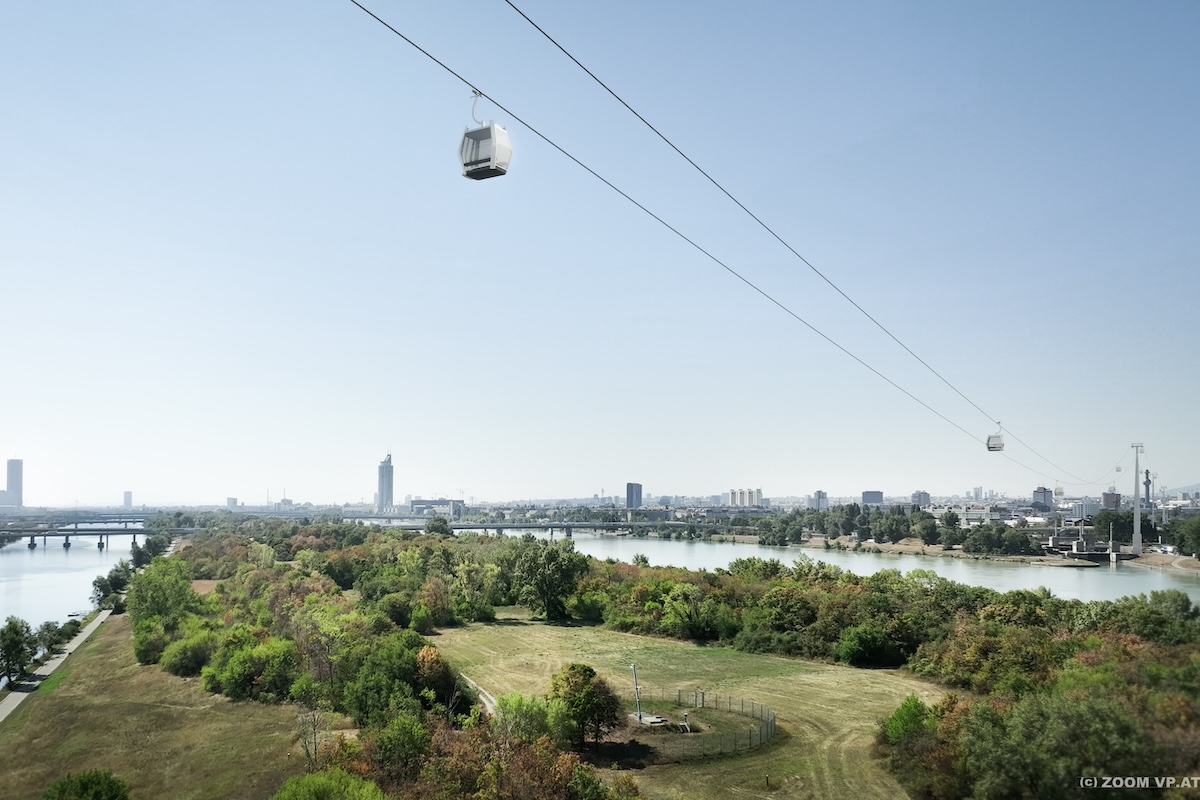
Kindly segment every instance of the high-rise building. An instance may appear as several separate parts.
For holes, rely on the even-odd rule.
[[[911,504],[920,507],[929,506],[931,503],[931,498],[929,492],[922,490],[916,490],[911,496]]]
[[[1049,511],[1054,505],[1053,491],[1045,487],[1039,486],[1034,491],[1032,497],[1032,502],[1036,510]]]
[[[973,487],[972,493],[974,501],[979,502],[983,500],[983,487]]]
[[[878,506],[883,504],[883,491],[863,491],[861,497],[863,506],[872,505]]]
[[[133,505],[132,498],[132,491],[125,491],[123,494],[123,508],[126,510],[131,510]]]
[[[376,513],[382,513],[393,507],[393,470],[391,453],[390,452],[378,466],[378,481],[376,497]]]
[[[633,509],[640,508],[642,504],[642,485],[639,483],[627,483],[626,488],[626,509]]]
[[[9,459],[7,463],[7,496],[8,504],[14,506],[19,510],[23,507],[23,461],[19,459]]]
[[[1120,509],[1121,497],[1121,493],[1115,491],[1115,487],[1110,486],[1107,492],[1102,493],[1102,509],[1118,511]]]
[[[727,495],[727,505],[731,507],[759,507],[763,506],[761,489],[730,489]]]
[[[816,490],[809,500],[809,508],[819,511],[827,511],[829,508],[828,496],[826,492],[821,490]]]

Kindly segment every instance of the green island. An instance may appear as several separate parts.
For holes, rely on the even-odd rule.
[[[445,520],[433,518],[421,533],[335,521],[258,518],[203,514],[170,556],[161,542],[133,564],[96,579],[94,600],[115,613],[0,726],[0,763],[7,798],[70,797],[102,783],[112,798],[562,798],[566,800],[749,797],[1067,798],[1089,796],[1081,778],[1108,775],[1200,775],[1200,610],[1178,590],[1086,604],[1035,591],[999,592],[957,584],[920,569],[861,577],[803,556],[789,566],[775,560],[741,559],[727,569],[696,571],[588,559],[569,542],[450,532]],[[1116,789],[1115,796],[1193,797],[1187,787]],[[642,710],[660,725],[637,721],[631,666],[637,667]],[[31,647],[23,632],[0,649]]]

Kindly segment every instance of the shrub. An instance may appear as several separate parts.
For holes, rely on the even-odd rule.
[[[274,796],[270,800],[385,800],[385,796],[379,787],[366,779],[350,774],[339,769],[333,769],[328,771],[296,776],[289,779]]]
[[[125,782],[115,777],[111,771],[95,769],[67,775],[52,784],[42,796],[43,800],[130,800],[129,787]]]
[[[409,625],[411,617],[411,606],[403,594],[399,593],[389,593],[380,598],[378,605],[379,610],[389,618],[396,626],[404,628]]]
[[[135,627],[133,644],[135,657],[142,664],[154,664],[158,663],[166,647],[170,643],[170,639],[164,630],[161,620],[156,617],[141,620]]]
[[[434,628],[432,612],[425,605],[417,605],[412,611],[409,626],[412,630],[422,634],[427,634],[432,632]]]
[[[881,734],[883,739],[890,744],[895,745],[907,738],[918,733],[931,730],[936,722],[929,708],[915,695],[910,694],[884,723],[881,727]]]
[[[837,656],[839,660],[856,666],[896,666],[904,662],[899,650],[876,625],[865,624],[850,627],[844,631],[837,645]]]
[[[174,642],[167,646],[163,652],[159,662],[163,669],[178,676],[187,677],[199,675],[201,671],[209,662],[217,646],[217,635],[210,631],[205,631],[182,640]]]
[[[429,735],[415,715],[402,712],[392,717],[382,729],[367,738],[366,749],[375,768],[393,780],[402,780],[412,778],[419,772],[424,755],[430,743]]]

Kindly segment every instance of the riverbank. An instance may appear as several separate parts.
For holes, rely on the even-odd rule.
[[[305,760],[296,741],[296,707],[233,701],[201,690],[198,679],[176,677],[155,666],[140,666],[133,656],[131,624],[128,615],[116,615],[72,655],[53,691],[37,690],[0,728],[0,775],[4,776],[0,794],[7,800],[36,800],[56,778],[86,769],[110,769],[130,786],[134,798],[212,799],[267,800],[289,776],[304,772]]]
[[[907,538],[898,543],[883,543],[863,542],[857,551],[852,544],[830,539],[828,549],[824,538],[817,538],[785,546],[799,550],[827,552],[865,552],[881,554],[912,555],[933,558],[949,558],[980,561],[991,561],[1032,564],[1072,568],[1097,566],[1092,562],[1041,555],[1006,555],[965,553],[959,545],[947,551],[940,545],[927,545],[918,538]],[[711,542],[724,542],[740,544],[759,544],[759,537],[755,534],[719,534],[711,537]],[[820,556],[809,552],[803,554],[820,561]]]
[[[869,552],[881,554],[908,555],[932,558],[948,558],[979,561],[988,561],[1070,568],[1084,568],[1097,566],[1094,562],[1042,555],[1012,555],[971,553],[963,551],[960,545],[948,550],[939,545],[927,545],[918,538],[907,538],[898,543],[863,543],[858,552]],[[817,539],[804,543],[804,548],[826,551],[825,540]],[[855,552],[853,545],[842,548],[847,552]],[[829,550],[839,550],[836,544],[831,544]],[[820,556],[811,556],[818,560]]]
[[[1034,556],[981,556],[925,546],[925,557],[920,556],[923,545],[912,539],[908,545],[888,546],[863,545],[857,552],[852,547],[824,549],[819,539],[814,547],[758,544],[755,537],[734,542],[709,540],[665,539],[655,536],[637,537],[576,531],[573,540],[576,551],[603,561],[634,563],[637,558],[645,558],[651,566],[703,570],[729,569],[738,559],[756,558],[779,561],[786,567],[803,558],[820,561],[864,577],[881,570],[926,570],[958,583],[990,588],[999,592],[1047,589],[1060,597],[1084,601],[1105,600],[1171,589],[1182,590],[1200,605],[1200,581],[1194,575],[1172,570],[1133,569],[1123,566],[1133,562],[1125,561],[1115,567],[1105,562],[1096,567],[1068,567],[1074,560]],[[546,532],[532,532],[536,538],[550,539]]]
[[[1145,553],[1138,558],[1125,562],[1139,567],[1163,570],[1200,576],[1200,560],[1190,556],[1174,554],[1152,553]]]
[[[1091,568],[1100,566],[1099,562],[1067,558],[1059,558],[1041,555],[1001,555],[966,553],[958,545],[948,551],[937,545],[933,546],[926,545],[918,539],[908,538],[899,543],[869,544],[864,543],[859,551],[877,552],[883,554],[910,555],[933,558],[949,558],[1029,564],[1043,566],[1067,568]],[[1196,576],[1200,576],[1200,559],[1176,554],[1144,553],[1137,558],[1122,561],[1120,563]],[[825,551],[824,539],[806,541],[801,547]],[[845,548],[846,553],[855,551],[851,546]],[[837,549],[836,545],[831,545],[831,549]],[[817,560],[820,556],[811,556]]]
[[[10,687],[0,702],[0,724],[54,672],[66,661],[67,657],[86,641],[97,628],[109,618],[111,610],[104,610],[97,613],[95,617],[81,629],[79,633],[57,651],[31,674]]]
[[[914,555],[918,557],[942,559],[962,559],[974,561],[999,561],[1010,564],[1027,564],[1075,569],[1100,566],[1096,561],[1087,561],[1080,559],[1056,558],[1049,555],[1002,555],[964,552],[959,544],[947,550],[940,545],[927,545],[918,539],[906,539],[896,543],[862,543],[857,552],[852,545],[838,548],[838,540],[830,540],[827,548],[825,539],[812,539],[789,547],[801,548],[807,551],[850,553],[874,553],[882,555]],[[1142,553],[1138,558],[1126,560],[1121,563],[1200,576],[1200,560],[1186,555],[1170,555],[1162,553]],[[713,536],[713,541],[724,541],[755,545],[759,537],[752,535],[728,535],[724,536]],[[806,552],[810,559],[821,560],[820,555]]]

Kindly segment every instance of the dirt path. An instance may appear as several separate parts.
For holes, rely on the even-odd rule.
[[[460,677],[477,692],[480,701],[489,714],[494,713],[496,699],[492,694],[483,689],[474,681],[470,678],[460,673]]]

